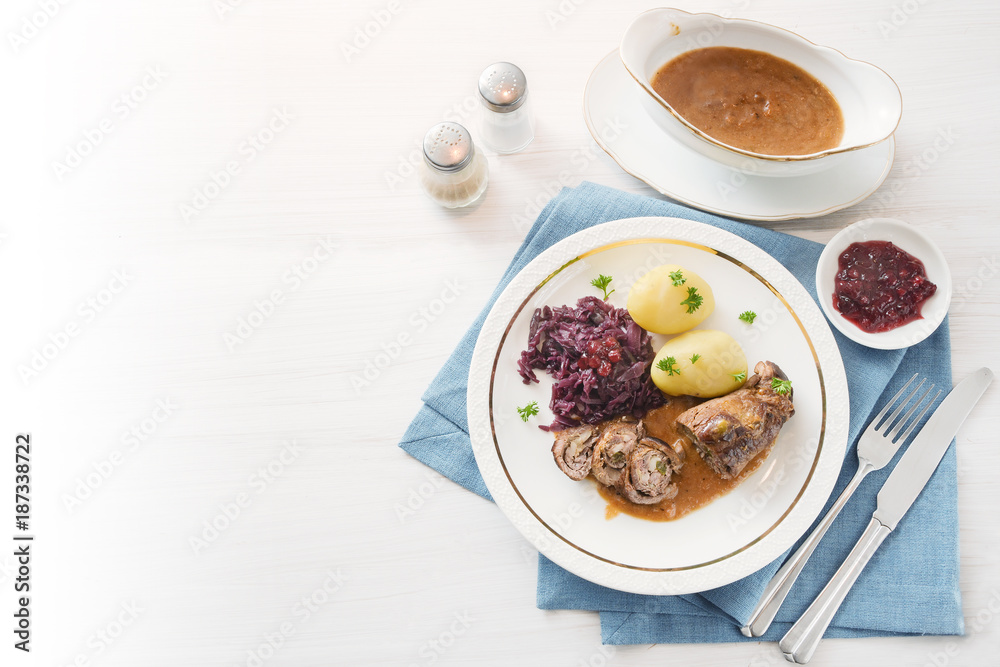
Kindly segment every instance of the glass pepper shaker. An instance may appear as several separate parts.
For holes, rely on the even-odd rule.
[[[512,63],[498,62],[486,68],[481,74],[478,87],[482,106],[482,127],[481,138],[484,144],[498,153],[515,153],[525,148],[532,140],[534,136],[532,111],[527,102],[528,91],[526,78],[522,70]]]
[[[485,157],[477,150],[467,129],[456,122],[442,122],[430,128],[423,141],[423,152],[424,162],[420,174],[421,184],[431,199],[448,208],[462,207],[474,203],[485,192],[488,182],[488,166]]]

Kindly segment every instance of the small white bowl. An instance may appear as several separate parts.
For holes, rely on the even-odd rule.
[[[873,65],[849,58],[832,48],[819,46],[792,32],[756,21],[726,18],[706,13],[693,14],[672,8],[650,10],[638,16],[624,32],[619,51],[623,64],[637,83],[640,104],[660,127],[687,146],[725,165],[750,173],[769,176],[799,176],[824,170],[836,164],[845,153],[886,141],[894,132],[901,117],[901,95],[898,87],[888,74]],[[662,66],[682,53],[711,46],[726,46],[763,51],[791,62],[813,75],[829,89],[840,105],[844,121],[844,133],[841,143],[832,149],[807,155],[766,155],[734,147],[714,139],[688,122],[652,89],[651,79]]]
[[[952,283],[950,271],[944,256],[933,241],[914,227],[902,221],[888,218],[874,218],[860,221],[849,226],[840,232],[828,243],[819,260],[816,273],[816,287],[821,307],[829,321],[843,334],[852,340],[868,347],[887,350],[905,348],[920,342],[932,334],[942,322],[950,305],[952,294]],[[839,267],[839,256],[853,242],[877,241],[890,242],[923,262],[929,280],[937,285],[936,293],[922,303],[921,313],[923,317],[891,330],[878,333],[866,333],[836,309],[833,298],[835,277]]]

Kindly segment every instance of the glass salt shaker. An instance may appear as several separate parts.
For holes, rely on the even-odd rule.
[[[534,136],[532,112],[527,102],[528,89],[525,75],[522,70],[515,65],[507,62],[498,62],[486,68],[482,73],[478,84],[482,109],[481,113],[482,125],[481,139],[484,144],[498,153],[515,153],[525,148],[532,140]]]
[[[485,157],[477,150],[467,129],[456,122],[442,122],[432,127],[425,136],[423,143],[424,162],[420,174],[421,185],[432,200],[448,208],[456,208],[470,205],[482,196],[488,185],[488,166]]]

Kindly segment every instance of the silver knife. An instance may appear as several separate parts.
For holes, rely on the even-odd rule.
[[[850,589],[871,557],[916,499],[934,472],[958,430],[993,379],[993,372],[984,366],[965,379],[952,390],[913,440],[878,494],[877,507],[869,524],[859,541],[830,581],[802,616],[778,643],[788,661],[804,665],[810,660],[824,633]]]

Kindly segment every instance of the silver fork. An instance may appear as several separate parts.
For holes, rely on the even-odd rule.
[[[825,517],[800,547],[777,572],[768,584],[745,626],[741,628],[742,634],[748,637],[761,636],[766,632],[804,566],[832,523],[864,478],[871,472],[882,468],[890,461],[915,426],[941,394],[941,389],[923,408],[917,416],[912,416],[934,388],[933,384],[916,400],[905,414],[901,414],[926,381],[922,379],[902,401],[897,401],[918,378],[916,373],[882,409],[871,422],[861,437],[857,448],[859,460],[857,472]]]

